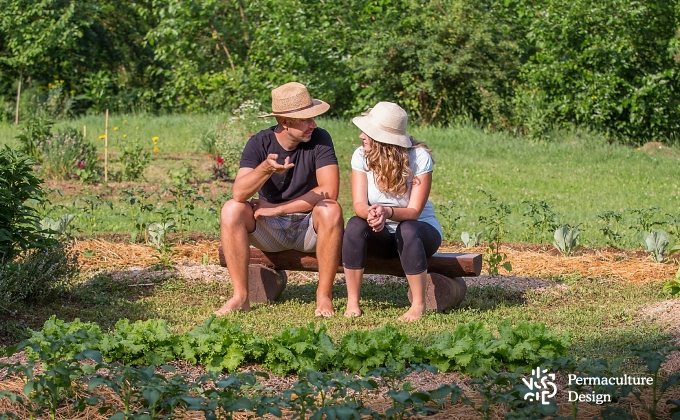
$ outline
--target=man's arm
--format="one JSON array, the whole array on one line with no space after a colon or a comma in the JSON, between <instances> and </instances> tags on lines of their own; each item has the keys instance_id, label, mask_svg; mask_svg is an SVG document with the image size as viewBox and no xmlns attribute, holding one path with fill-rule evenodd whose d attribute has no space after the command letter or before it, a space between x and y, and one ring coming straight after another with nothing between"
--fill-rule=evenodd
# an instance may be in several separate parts
<instances>
[{"instance_id":1,"label":"man's arm","mask_svg":"<svg viewBox=\"0 0 680 420\"><path fill-rule=\"evenodd\" d=\"M263 200L252 200L255 210L255 218L274 216L311 211L318 202L325 199L337 200L339 192L339 186L340 178L338 165L328 165L316 170L316 177L319 185L298 198L289 201L276 204L269 203Z\"/></svg>"},{"instance_id":2,"label":"man's arm","mask_svg":"<svg viewBox=\"0 0 680 420\"><path fill-rule=\"evenodd\" d=\"M287 156L283 164L279 164L276 160L279 156L276 154L269 154L266 160L255 168L240 168L235 179L232 191L233 199L238 202L245 202L259 191L266 181L270 178L273 173L282 173L294 166L294 164L290 163Z\"/></svg>"}]
</instances>

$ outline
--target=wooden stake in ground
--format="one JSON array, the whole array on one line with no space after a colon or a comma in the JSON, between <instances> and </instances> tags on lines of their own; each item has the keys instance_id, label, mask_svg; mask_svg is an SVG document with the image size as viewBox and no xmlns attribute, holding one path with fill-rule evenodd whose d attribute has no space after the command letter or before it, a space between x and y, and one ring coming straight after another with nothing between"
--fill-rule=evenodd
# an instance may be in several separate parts
<instances>
[{"instance_id":1,"label":"wooden stake in ground","mask_svg":"<svg viewBox=\"0 0 680 420\"><path fill-rule=\"evenodd\" d=\"M104 178L105 182L108 182L107 164L108 162L108 127L109 111L110 110L106 109L105 126L105 139L104 137L105 142L104 153Z\"/></svg>"},{"instance_id":2,"label":"wooden stake in ground","mask_svg":"<svg viewBox=\"0 0 680 420\"><path fill-rule=\"evenodd\" d=\"M19 118L20 98L21 90L22 74L22 70L20 70L17 92L16 106L15 113L15 125L19 123Z\"/></svg>"}]
</instances>

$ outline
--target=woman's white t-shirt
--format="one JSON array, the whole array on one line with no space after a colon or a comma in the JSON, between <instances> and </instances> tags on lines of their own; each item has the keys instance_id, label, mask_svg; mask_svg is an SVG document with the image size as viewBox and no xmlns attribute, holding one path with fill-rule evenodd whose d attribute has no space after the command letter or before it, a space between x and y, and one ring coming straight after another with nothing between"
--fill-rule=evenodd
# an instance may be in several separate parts
<instances>
[{"instance_id":1,"label":"woman's white t-shirt","mask_svg":"<svg viewBox=\"0 0 680 420\"><path fill-rule=\"evenodd\" d=\"M433 162L429 153L424 149L420 147L416 147L409 149L409 157L412 176L407 179L407 192L402 195L386 194L380 191L375 184L375 180L373 172L368 170L366 159L364 157L364 151L363 146L359 146L353 154L351 161L352 169L366 173L368 184L368 201L369 205L378 204L382 206L397 207L407 207L409 202L413 178L426 173L433 171ZM418 220L427 223L436 228L443 237L441 227L435 216L434 207L428 199ZM389 232L395 233L399 222L388 219L385 224Z\"/></svg>"}]
</instances>

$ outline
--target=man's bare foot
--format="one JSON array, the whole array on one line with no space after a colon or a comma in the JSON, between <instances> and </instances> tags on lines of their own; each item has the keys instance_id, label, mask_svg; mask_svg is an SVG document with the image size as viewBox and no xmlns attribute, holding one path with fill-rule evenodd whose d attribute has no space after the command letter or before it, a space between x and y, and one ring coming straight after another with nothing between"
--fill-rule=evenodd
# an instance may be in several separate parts
<instances>
[{"instance_id":1,"label":"man's bare foot","mask_svg":"<svg viewBox=\"0 0 680 420\"><path fill-rule=\"evenodd\" d=\"M357 304L350 304L348 303L346 310L344 313L344 316L349 318L354 317L358 317L362 315L362 313L359 305Z\"/></svg>"},{"instance_id":2,"label":"man's bare foot","mask_svg":"<svg viewBox=\"0 0 680 420\"><path fill-rule=\"evenodd\" d=\"M315 311L315 317L330 317L334 315L334 311L331 298L325 297L321 297L317 296L317 307Z\"/></svg>"},{"instance_id":3,"label":"man's bare foot","mask_svg":"<svg viewBox=\"0 0 680 420\"><path fill-rule=\"evenodd\" d=\"M217 316L222 316L240 311L244 312L248 312L250 309L250 305L248 300L235 297L232 297L228 302L216 311L213 313Z\"/></svg>"},{"instance_id":4,"label":"man's bare foot","mask_svg":"<svg viewBox=\"0 0 680 420\"><path fill-rule=\"evenodd\" d=\"M409 322L419 321L426 312L425 306L413 306L404 314L398 318L400 321Z\"/></svg>"}]
</instances>

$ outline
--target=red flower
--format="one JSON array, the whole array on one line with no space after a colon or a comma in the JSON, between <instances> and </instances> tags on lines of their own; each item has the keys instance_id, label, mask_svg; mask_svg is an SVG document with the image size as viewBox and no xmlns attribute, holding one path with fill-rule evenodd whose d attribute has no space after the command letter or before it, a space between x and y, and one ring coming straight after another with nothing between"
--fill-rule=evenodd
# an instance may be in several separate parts
<instances>
[{"instance_id":1,"label":"red flower","mask_svg":"<svg viewBox=\"0 0 680 420\"><path fill-rule=\"evenodd\" d=\"M84 166L86 162L85 160L81 160L78 165L79 170L80 169L84 169Z\"/></svg>"},{"instance_id":2,"label":"red flower","mask_svg":"<svg viewBox=\"0 0 680 420\"><path fill-rule=\"evenodd\" d=\"M222 157L218 157L217 162L220 165L224 163L224 159Z\"/></svg>"}]
</instances>

